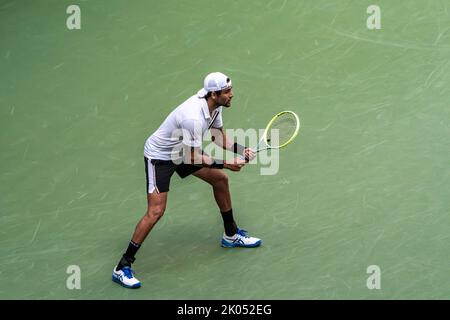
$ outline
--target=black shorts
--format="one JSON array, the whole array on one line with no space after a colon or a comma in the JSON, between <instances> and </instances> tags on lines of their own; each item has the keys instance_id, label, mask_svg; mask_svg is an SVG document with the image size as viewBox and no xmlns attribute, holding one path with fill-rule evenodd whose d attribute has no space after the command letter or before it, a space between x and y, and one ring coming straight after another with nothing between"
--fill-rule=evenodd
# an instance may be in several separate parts
<instances>
[{"instance_id":1,"label":"black shorts","mask_svg":"<svg viewBox=\"0 0 450 320\"><path fill-rule=\"evenodd\" d=\"M197 171L201 169L202 167L189 164L180 163L179 165L174 163L170 160L165 160L149 159L144 157L146 177L147 187L147 193L152 193L155 191L158 193L167 192L169 191L170 179L175 171L182 179Z\"/></svg>"}]
</instances>

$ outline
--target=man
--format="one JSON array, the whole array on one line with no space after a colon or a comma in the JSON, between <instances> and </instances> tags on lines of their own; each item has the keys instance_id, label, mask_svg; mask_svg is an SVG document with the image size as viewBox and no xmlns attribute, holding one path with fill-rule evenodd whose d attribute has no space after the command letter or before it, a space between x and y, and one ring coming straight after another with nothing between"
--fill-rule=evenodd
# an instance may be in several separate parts
<instances>
[{"instance_id":1,"label":"man","mask_svg":"<svg viewBox=\"0 0 450 320\"><path fill-rule=\"evenodd\" d=\"M253 159L255 154L252 150L233 142L224 132L222 124L222 107L230 107L233 96L231 79L222 73L217 72L206 75L203 88L172 111L155 133L150 136L145 143L144 156L146 175L148 208L146 213L136 226L134 233L126 251L113 271L112 280L128 288L139 288L142 284L134 277L131 265L135 260L136 253L151 230L161 217L165 211L171 176L175 171L183 179L191 174L207 182L212 186L215 199L222 216L225 230L221 242L222 247L256 247L261 244L261 240L247 235L246 231L238 228L233 217L232 205L227 176L222 169L238 171L246 164L246 160ZM221 147L240 155L231 161L225 161L212 158L201 150L202 138L207 130L211 130L212 140Z\"/></svg>"}]
</instances>

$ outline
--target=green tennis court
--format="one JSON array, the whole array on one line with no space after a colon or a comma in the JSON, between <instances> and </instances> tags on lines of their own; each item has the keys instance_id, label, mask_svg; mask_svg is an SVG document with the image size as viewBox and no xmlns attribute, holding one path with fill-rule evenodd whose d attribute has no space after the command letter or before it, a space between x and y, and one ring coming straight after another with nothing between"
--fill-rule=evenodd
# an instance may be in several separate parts
<instances>
[{"instance_id":1,"label":"green tennis court","mask_svg":"<svg viewBox=\"0 0 450 320\"><path fill-rule=\"evenodd\" d=\"M208 1L42 0L36 1L0 0L0 255L0 299L447 299L450 295L449 275L450 227L450 2L444 0L372 1L360 0ZM239 173L229 172L235 218L241 227L264 240L261 247L254 249L225 249L220 247L223 225L209 185L191 176L185 181L173 176L167 210L138 253L134 268L143 285L139 290L128 290L111 281L111 273L146 208L143 144L175 106L197 92L206 73L221 70L233 79L233 107L224 111L224 128L262 128L275 113L285 109L296 111L303 124L295 141L280 152L280 168L276 175L260 175L260 165L248 165ZM66 9L75 3L80 8L81 29L68 30ZM381 9L381 29L367 29L368 7L375 4ZM81 289L68 289L68 266L79 266ZM368 289L369 267L378 265L380 289Z\"/></svg>"}]
</instances>

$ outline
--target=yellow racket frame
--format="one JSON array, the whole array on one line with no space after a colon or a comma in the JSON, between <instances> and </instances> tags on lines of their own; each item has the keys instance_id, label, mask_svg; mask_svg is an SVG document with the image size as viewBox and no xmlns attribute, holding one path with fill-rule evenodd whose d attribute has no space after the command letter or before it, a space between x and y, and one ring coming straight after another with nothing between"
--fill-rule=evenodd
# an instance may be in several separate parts
<instances>
[{"instance_id":1,"label":"yellow racket frame","mask_svg":"<svg viewBox=\"0 0 450 320\"><path fill-rule=\"evenodd\" d=\"M258 149L259 145L259 142L256 152L267 149L278 149L282 148L286 146L293 141L298 134L300 127L300 120L296 113L292 111L286 110L280 112L273 117L269 122L263 134L261 141L264 140L264 141L267 146L267 148L262 149ZM271 126L277 118L286 113L293 115L296 119L297 125L294 133L290 139L281 145L276 147L271 146L268 142L267 139L267 134L269 131Z\"/></svg>"}]
</instances>

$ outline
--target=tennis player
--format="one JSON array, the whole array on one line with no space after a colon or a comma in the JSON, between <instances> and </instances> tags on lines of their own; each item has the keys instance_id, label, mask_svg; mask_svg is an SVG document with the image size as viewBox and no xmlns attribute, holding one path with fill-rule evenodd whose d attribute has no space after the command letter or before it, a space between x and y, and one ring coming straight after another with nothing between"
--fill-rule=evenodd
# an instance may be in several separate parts
<instances>
[{"instance_id":1,"label":"tennis player","mask_svg":"<svg viewBox=\"0 0 450 320\"><path fill-rule=\"evenodd\" d=\"M148 209L137 225L131 240L126 251L113 271L112 280L128 288L138 288L142 285L139 280L134 277L131 266L135 259L135 255L149 233L165 212L171 177L175 171L182 178L193 175L208 183L212 186L214 197L222 216L224 224L224 231L221 241L221 247L258 247L261 243L261 239L249 236L246 231L239 228L234 220L228 178L223 169L228 169L234 171L240 171L247 162L241 158L254 159L255 153L250 149L236 143L224 134L222 118L222 107L229 108L233 97L232 83L229 77L219 72L207 74L204 80L203 88L172 111L158 129L147 139L144 149ZM215 159L204 153L201 148L203 135L210 129L213 142L223 148L239 155L232 160L226 161Z\"/></svg>"}]
</instances>

